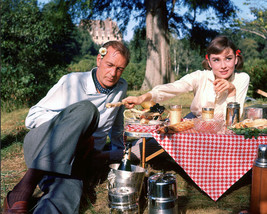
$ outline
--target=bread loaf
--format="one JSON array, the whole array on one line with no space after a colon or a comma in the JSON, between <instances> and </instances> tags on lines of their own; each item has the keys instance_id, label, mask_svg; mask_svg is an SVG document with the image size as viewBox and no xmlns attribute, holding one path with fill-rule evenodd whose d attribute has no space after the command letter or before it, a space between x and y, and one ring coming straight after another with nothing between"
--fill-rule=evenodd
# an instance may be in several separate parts
<instances>
[{"instance_id":1,"label":"bread loaf","mask_svg":"<svg viewBox=\"0 0 267 214\"><path fill-rule=\"evenodd\" d=\"M188 130L194 127L194 122L190 120L185 120L187 121L183 121L172 125L167 126L163 126L159 128L158 128L156 132L159 134L171 133L169 134L171 134L180 132Z\"/></svg>"},{"instance_id":2,"label":"bread loaf","mask_svg":"<svg viewBox=\"0 0 267 214\"><path fill-rule=\"evenodd\" d=\"M248 119L245 120L236 124L231 127L234 128L256 128L261 129L266 128L267 124L267 119L256 119L254 120Z\"/></svg>"}]
</instances>

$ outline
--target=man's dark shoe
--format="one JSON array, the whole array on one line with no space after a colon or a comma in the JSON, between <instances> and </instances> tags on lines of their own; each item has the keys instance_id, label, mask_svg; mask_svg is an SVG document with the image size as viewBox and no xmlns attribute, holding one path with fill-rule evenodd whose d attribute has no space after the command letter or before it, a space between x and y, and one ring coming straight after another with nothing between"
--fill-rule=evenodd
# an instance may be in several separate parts
<instances>
[{"instance_id":1,"label":"man's dark shoe","mask_svg":"<svg viewBox=\"0 0 267 214\"><path fill-rule=\"evenodd\" d=\"M27 209L28 203L27 201L21 201L15 202L12 206L12 207L9 206L8 201L8 196L7 196L4 201L3 209L3 213L1 214L26 214L28 213Z\"/></svg>"}]
</instances>

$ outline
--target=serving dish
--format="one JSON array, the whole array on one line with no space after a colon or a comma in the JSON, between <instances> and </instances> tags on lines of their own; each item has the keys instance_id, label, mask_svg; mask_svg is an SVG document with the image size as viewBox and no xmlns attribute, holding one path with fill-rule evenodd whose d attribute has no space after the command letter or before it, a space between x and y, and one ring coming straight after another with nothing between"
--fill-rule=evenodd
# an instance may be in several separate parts
<instances>
[{"instance_id":1,"label":"serving dish","mask_svg":"<svg viewBox=\"0 0 267 214\"><path fill-rule=\"evenodd\" d=\"M265 135L267 134L267 119L254 119L256 120L250 119L246 119L234 125L228 129L232 130L235 134L240 135L244 135L245 139L250 138L248 139L252 139L254 137L256 140L258 136Z\"/></svg>"},{"instance_id":2,"label":"serving dish","mask_svg":"<svg viewBox=\"0 0 267 214\"><path fill-rule=\"evenodd\" d=\"M131 119L133 120L129 119L131 120L128 119L128 121L126 118L125 123L126 127L128 125L137 125L150 126L159 125L163 125L163 124L167 122L163 120L148 120L147 123L142 123L142 120L137 120Z\"/></svg>"},{"instance_id":3,"label":"serving dish","mask_svg":"<svg viewBox=\"0 0 267 214\"><path fill-rule=\"evenodd\" d=\"M157 104L147 109L139 110L134 108L125 110L123 114L124 114L124 118L126 122L126 124L132 124L151 125L158 125L162 124L166 121L169 116L169 112L164 108L166 107L161 106L158 104Z\"/></svg>"},{"instance_id":4,"label":"serving dish","mask_svg":"<svg viewBox=\"0 0 267 214\"><path fill-rule=\"evenodd\" d=\"M201 118L197 118L193 120L194 122L194 129L199 132L204 133L208 133L215 134L217 133L223 129L224 121L225 120L217 119L213 119L205 120Z\"/></svg>"}]
</instances>

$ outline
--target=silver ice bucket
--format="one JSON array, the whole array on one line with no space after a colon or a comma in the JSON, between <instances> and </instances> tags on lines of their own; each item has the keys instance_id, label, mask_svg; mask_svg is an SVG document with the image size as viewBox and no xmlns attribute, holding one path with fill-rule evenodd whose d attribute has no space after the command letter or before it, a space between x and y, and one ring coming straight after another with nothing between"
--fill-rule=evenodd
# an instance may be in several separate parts
<instances>
[{"instance_id":1,"label":"silver ice bucket","mask_svg":"<svg viewBox=\"0 0 267 214\"><path fill-rule=\"evenodd\" d=\"M139 214L139 207L138 203L140 195L142 190L142 186L145 174L145 169L139 166L131 165L131 171L126 171L118 170L119 164L110 164L110 171L108 175L108 179L109 199L110 214Z\"/></svg>"},{"instance_id":2,"label":"silver ice bucket","mask_svg":"<svg viewBox=\"0 0 267 214\"><path fill-rule=\"evenodd\" d=\"M137 201L138 195L135 189L131 187L117 187L119 188L114 188L109 190L109 200L110 214L138 214L139 212L139 207Z\"/></svg>"},{"instance_id":3,"label":"silver ice bucket","mask_svg":"<svg viewBox=\"0 0 267 214\"><path fill-rule=\"evenodd\" d=\"M177 192L176 179L174 175L170 173L165 174L159 173L156 174L151 176L150 176L148 180L148 213L151 214L178 214L178 197Z\"/></svg>"},{"instance_id":4,"label":"silver ice bucket","mask_svg":"<svg viewBox=\"0 0 267 214\"><path fill-rule=\"evenodd\" d=\"M119 166L119 164L112 164L109 166L111 170L108 175L108 188L109 190L114 188L123 187L131 187L135 189L138 194L138 199L141 193L142 187L142 186L146 170L143 168L135 165L131 165L131 171L127 171L117 170Z\"/></svg>"},{"instance_id":5,"label":"silver ice bucket","mask_svg":"<svg viewBox=\"0 0 267 214\"><path fill-rule=\"evenodd\" d=\"M108 193L109 197L110 204L114 206L125 206L129 205L134 204L137 202L138 195L134 188L130 187L118 187L116 188L110 189Z\"/></svg>"},{"instance_id":6,"label":"silver ice bucket","mask_svg":"<svg viewBox=\"0 0 267 214\"><path fill-rule=\"evenodd\" d=\"M137 204L135 204L131 205L126 207L127 206L116 206L112 205L110 208L110 214L138 214L139 212L139 208Z\"/></svg>"}]
</instances>

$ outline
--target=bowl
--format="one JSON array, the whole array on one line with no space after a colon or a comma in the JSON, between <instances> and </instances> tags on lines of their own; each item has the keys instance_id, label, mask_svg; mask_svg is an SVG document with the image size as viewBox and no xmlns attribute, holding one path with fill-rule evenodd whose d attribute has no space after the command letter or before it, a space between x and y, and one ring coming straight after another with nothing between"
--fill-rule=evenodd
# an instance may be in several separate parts
<instances>
[{"instance_id":1,"label":"bowl","mask_svg":"<svg viewBox=\"0 0 267 214\"><path fill-rule=\"evenodd\" d=\"M224 124L224 120L218 119L213 119L205 120L201 118L196 118L198 119L194 119L194 129L199 132L206 133L216 134L217 133L222 130Z\"/></svg>"}]
</instances>

